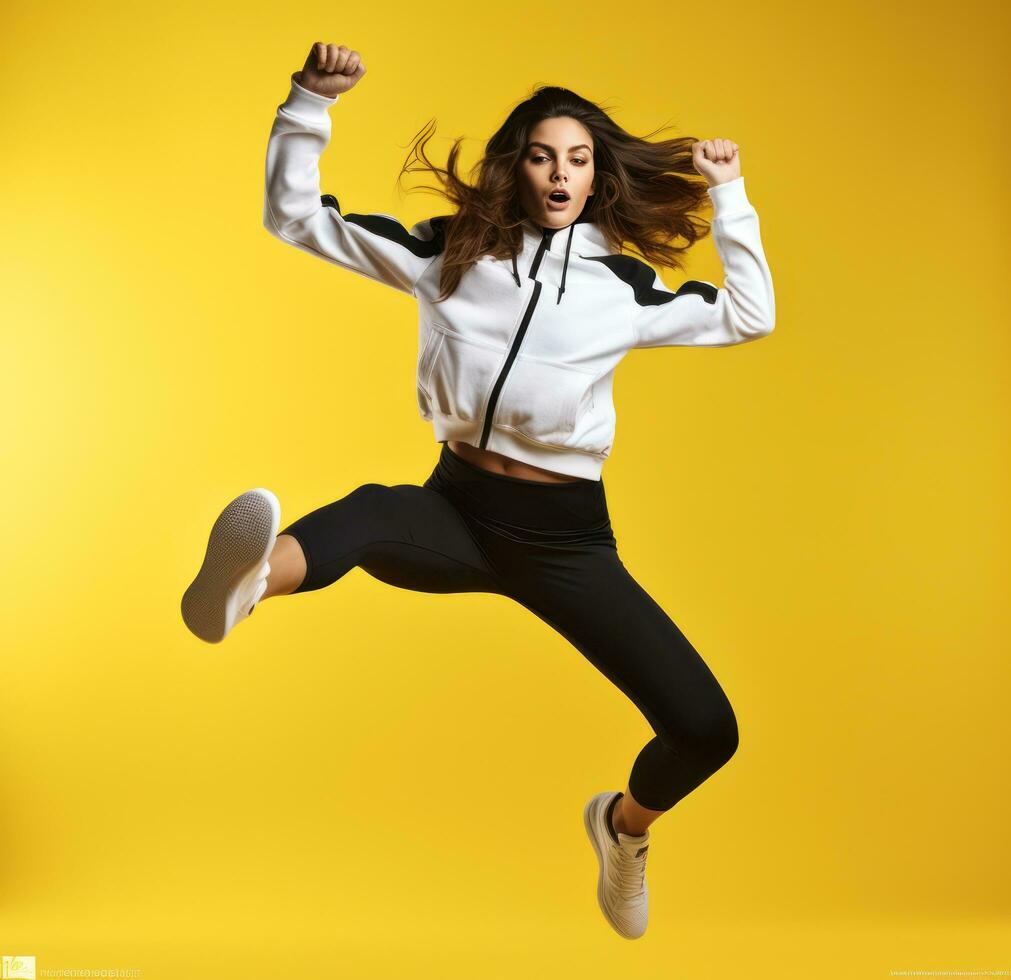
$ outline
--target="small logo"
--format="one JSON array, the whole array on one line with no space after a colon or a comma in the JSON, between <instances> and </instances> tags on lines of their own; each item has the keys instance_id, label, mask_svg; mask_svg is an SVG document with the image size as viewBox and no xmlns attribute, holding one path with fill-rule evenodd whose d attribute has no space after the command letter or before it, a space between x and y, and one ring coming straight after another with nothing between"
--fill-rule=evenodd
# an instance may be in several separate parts
<instances>
[{"instance_id":1,"label":"small logo","mask_svg":"<svg viewBox=\"0 0 1011 980\"><path fill-rule=\"evenodd\" d=\"M649 845L645 845L639 849L636 853L636 858L641 857L648 849Z\"/></svg>"},{"instance_id":2,"label":"small logo","mask_svg":"<svg viewBox=\"0 0 1011 980\"><path fill-rule=\"evenodd\" d=\"M11 978L11 980L36 980L36 956L3 956L2 958L2 979Z\"/></svg>"}]
</instances>

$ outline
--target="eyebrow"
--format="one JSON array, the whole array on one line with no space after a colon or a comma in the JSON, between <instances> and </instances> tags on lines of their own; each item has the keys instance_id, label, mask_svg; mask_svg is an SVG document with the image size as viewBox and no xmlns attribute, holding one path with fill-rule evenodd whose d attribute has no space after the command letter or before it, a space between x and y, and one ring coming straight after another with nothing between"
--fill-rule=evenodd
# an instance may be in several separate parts
<instances>
[{"instance_id":1,"label":"eyebrow","mask_svg":"<svg viewBox=\"0 0 1011 980\"><path fill-rule=\"evenodd\" d=\"M554 154L554 149L550 145L537 141L531 141L528 145L528 149L535 146L540 147ZM588 145L584 143L569 148L569 152L579 149L584 148L588 150L592 155L592 150Z\"/></svg>"}]
</instances>

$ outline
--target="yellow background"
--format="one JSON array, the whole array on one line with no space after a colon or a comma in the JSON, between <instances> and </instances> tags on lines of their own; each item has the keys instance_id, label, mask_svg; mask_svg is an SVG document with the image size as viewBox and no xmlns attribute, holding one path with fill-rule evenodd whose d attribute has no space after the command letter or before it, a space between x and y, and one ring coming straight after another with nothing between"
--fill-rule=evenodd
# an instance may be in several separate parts
<instances>
[{"instance_id":1,"label":"yellow background","mask_svg":"<svg viewBox=\"0 0 1011 980\"><path fill-rule=\"evenodd\" d=\"M141 969L143 977L614 977L887 977L891 971L1008 969L1007 273L1006 5L761 5L734 1L715 6L487 4L9 4L3 16L2 502L4 510L0 716L0 953L36 955L39 968ZM393 187L410 138L434 115L434 159L464 134L468 168L510 109L539 83L561 84L606 105L633 134L671 123L681 135L735 139L776 285L778 321L772 338L734 348L634 351L618 369L618 438L603 475L622 558L706 658L737 710L742 744L732 761L651 828L649 931L635 944L613 934L595 904L596 864L580 824L590 794L624 787L633 758L652 733L633 705L546 625L501 596L410 594L355 571L329 590L267 602L217 648L184 629L178 600L199 566L210 525L227 500L255 485L273 489L287 522L368 482L424 482L439 449L415 405L416 311L411 299L283 245L261 226L264 150L275 110L316 39L359 49L369 73L333 110L333 141L321 164L324 187L349 211L394 212L407 224L447 209L442 199ZM694 249L686 278L723 279L711 237Z\"/></svg>"}]
</instances>

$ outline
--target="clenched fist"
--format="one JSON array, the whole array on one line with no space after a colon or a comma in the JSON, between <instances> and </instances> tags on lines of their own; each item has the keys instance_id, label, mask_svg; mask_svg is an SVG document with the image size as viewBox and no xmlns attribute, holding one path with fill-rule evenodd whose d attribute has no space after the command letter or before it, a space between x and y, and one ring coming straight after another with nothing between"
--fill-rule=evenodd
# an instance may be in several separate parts
<instances>
[{"instance_id":1,"label":"clenched fist","mask_svg":"<svg viewBox=\"0 0 1011 980\"><path fill-rule=\"evenodd\" d=\"M718 138L710 140L694 142L692 146L693 164L698 173L705 178L710 187L735 179L741 175L738 145L731 140Z\"/></svg>"},{"instance_id":2,"label":"clenched fist","mask_svg":"<svg viewBox=\"0 0 1011 980\"><path fill-rule=\"evenodd\" d=\"M315 42L302 69L294 75L296 82L303 87L326 97L333 98L349 90L361 79L366 70L361 61L359 53L345 46L332 43Z\"/></svg>"}]
</instances>

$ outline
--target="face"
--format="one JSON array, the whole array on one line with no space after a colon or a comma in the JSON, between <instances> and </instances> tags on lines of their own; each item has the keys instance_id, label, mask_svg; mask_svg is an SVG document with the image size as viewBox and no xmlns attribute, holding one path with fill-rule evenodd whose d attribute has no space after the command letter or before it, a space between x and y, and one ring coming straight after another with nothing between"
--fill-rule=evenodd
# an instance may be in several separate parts
<instances>
[{"instance_id":1,"label":"face","mask_svg":"<svg viewBox=\"0 0 1011 980\"><path fill-rule=\"evenodd\" d=\"M556 117L543 120L532 130L520 167L518 185L521 204L529 217L540 226L558 228L569 226L581 213L589 195L595 193L593 146L592 134L580 123L571 117ZM555 190L565 190L568 199L557 203L548 196Z\"/></svg>"}]
</instances>

